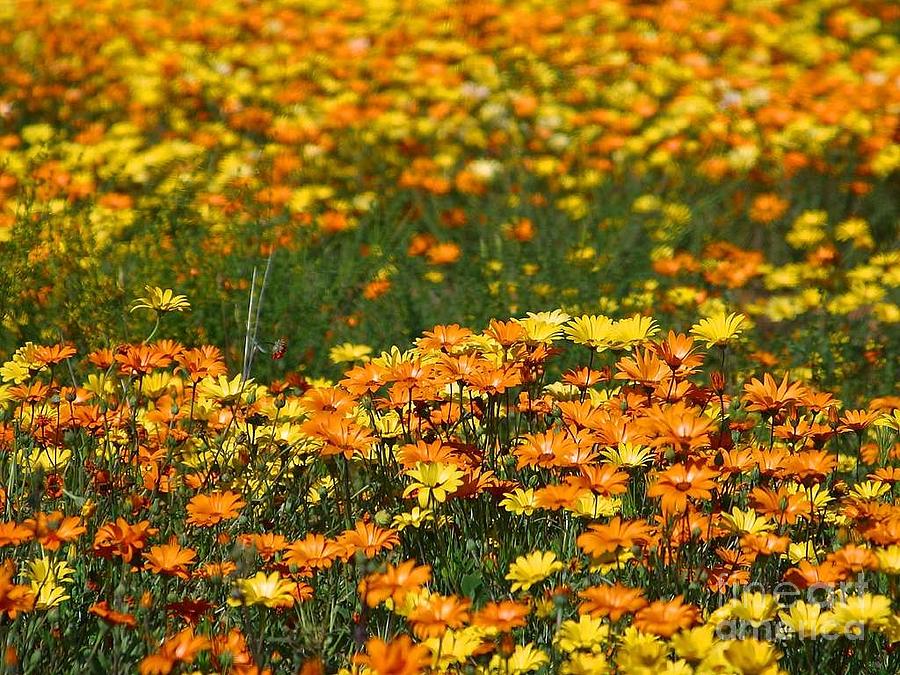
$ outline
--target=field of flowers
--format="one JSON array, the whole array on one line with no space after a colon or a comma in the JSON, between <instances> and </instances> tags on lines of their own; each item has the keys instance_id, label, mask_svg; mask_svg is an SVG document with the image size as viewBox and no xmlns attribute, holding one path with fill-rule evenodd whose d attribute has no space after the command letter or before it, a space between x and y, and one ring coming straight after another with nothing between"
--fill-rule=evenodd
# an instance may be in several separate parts
<instances>
[{"instance_id":1,"label":"field of flowers","mask_svg":"<svg viewBox=\"0 0 900 675\"><path fill-rule=\"evenodd\" d=\"M873 674L900 673L900 4L888 0L10 0L0 4L0 673L473 674L682 675Z\"/></svg>"}]
</instances>

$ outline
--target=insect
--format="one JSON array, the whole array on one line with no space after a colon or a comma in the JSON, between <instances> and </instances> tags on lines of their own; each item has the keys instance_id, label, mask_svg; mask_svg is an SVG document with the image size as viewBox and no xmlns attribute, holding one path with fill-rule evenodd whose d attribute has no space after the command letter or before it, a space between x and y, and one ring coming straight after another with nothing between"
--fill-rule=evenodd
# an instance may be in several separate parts
<instances>
[{"instance_id":1,"label":"insect","mask_svg":"<svg viewBox=\"0 0 900 675\"><path fill-rule=\"evenodd\" d=\"M271 360L279 360L284 357L287 350L287 337L280 337L274 344L272 348L271 355Z\"/></svg>"}]
</instances>

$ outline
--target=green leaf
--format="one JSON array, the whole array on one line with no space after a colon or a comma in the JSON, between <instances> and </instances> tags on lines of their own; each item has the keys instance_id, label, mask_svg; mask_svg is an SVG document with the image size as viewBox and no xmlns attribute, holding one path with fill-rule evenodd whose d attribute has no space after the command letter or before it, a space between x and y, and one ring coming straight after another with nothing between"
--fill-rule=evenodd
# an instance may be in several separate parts
<instances>
[{"instance_id":1,"label":"green leaf","mask_svg":"<svg viewBox=\"0 0 900 675\"><path fill-rule=\"evenodd\" d=\"M461 590L464 596L473 596L477 589L482 586L483 581L480 573L471 573L463 576L461 583Z\"/></svg>"}]
</instances>

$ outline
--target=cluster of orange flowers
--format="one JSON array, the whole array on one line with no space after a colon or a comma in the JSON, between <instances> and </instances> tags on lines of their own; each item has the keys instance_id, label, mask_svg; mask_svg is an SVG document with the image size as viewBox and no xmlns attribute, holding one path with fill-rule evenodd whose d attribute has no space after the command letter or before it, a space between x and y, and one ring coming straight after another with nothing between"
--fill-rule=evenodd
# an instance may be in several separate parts
<instances>
[{"instance_id":1,"label":"cluster of orange flowers","mask_svg":"<svg viewBox=\"0 0 900 675\"><path fill-rule=\"evenodd\" d=\"M874 646L900 641L897 597L853 590L893 586L900 569L900 518L895 487L900 478L900 398L887 396L855 411L809 383L736 370L740 315L701 321L688 333L661 334L652 318L570 317L558 311L492 323L480 333L455 325L435 326L406 353L396 349L354 366L338 384L312 384L296 376L266 386L228 374L215 347L189 349L169 339L96 351L86 357L94 370L78 385L70 347L25 345L1 370L0 470L11 477L0 494L0 546L9 557L0 574L0 613L24 632L40 613L85 611L126 633L142 624L161 640L140 662L141 673L169 673L181 664L202 663L251 674L284 659L313 670L336 658L322 645L265 651L260 647L288 630L309 629L339 591L354 628L331 626L343 665L357 672L531 672L549 664L566 672L704 672L775 673L791 659L770 639L720 633L729 622L815 636L864 633ZM780 584L800 590L841 587L827 605L791 604L773 591L730 596L751 584ZM554 360L568 341L572 355L588 359L553 378ZM460 576L467 546L475 546L477 585ZM247 611L277 617L256 627Z\"/></svg>"}]
</instances>

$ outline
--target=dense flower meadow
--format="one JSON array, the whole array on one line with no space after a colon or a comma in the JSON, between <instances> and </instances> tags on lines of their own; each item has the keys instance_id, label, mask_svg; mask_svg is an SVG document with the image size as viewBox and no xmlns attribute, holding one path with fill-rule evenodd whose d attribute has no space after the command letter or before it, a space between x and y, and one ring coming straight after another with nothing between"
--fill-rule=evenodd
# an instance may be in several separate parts
<instances>
[{"instance_id":1,"label":"dense flower meadow","mask_svg":"<svg viewBox=\"0 0 900 675\"><path fill-rule=\"evenodd\" d=\"M0 608L7 667L27 674L54 662L99 672L171 673L183 668L202 672L489 673L668 673L897 672L900 663L896 583L900 570L900 467L900 396L882 397L854 409L812 383L734 368L747 318L736 313L700 320L687 333L665 332L652 317L570 316L558 310L490 324L480 332L454 324L434 326L410 348L362 359L333 384L293 378L265 384L229 372L218 349L161 339L97 350L80 359L71 346L26 344L3 366L2 493ZM163 315L190 308L183 296L155 288L133 306ZM567 351L573 366L560 372L557 363Z\"/></svg>"},{"instance_id":2,"label":"dense flower meadow","mask_svg":"<svg viewBox=\"0 0 900 675\"><path fill-rule=\"evenodd\" d=\"M896 675L900 668L900 3L875 0L0 0L0 673L399 675L558 673L568 675Z\"/></svg>"},{"instance_id":3,"label":"dense flower meadow","mask_svg":"<svg viewBox=\"0 0 900 675\"><path fill-rule=\"evenodd\" d=\"M491 318L563 306L569 313L653 314L681 326L719 311L741 311L755 319L767 345L787 367L819 368L832 386L884 370L883 347L900 322L896 173L900 165L900 9L895 2L868 0L739 1L513 0L203 0L19 0L0 4L0 243L0 284L11 290L0 299L0 351L7 355L27 340L76 342L91 349L144 337L122 321L122 308L148 283L189 293L194 318L178 327L182 342L218 344L231 365L240 361L253 269L260 279L271 254L265 324L269 343L288 335L294 355L319 373L331 348L349 341L384 348L408 342L435 322L485 325ZM811 346L796 349L797 334Z\"/></svg>"}]
</instances>

